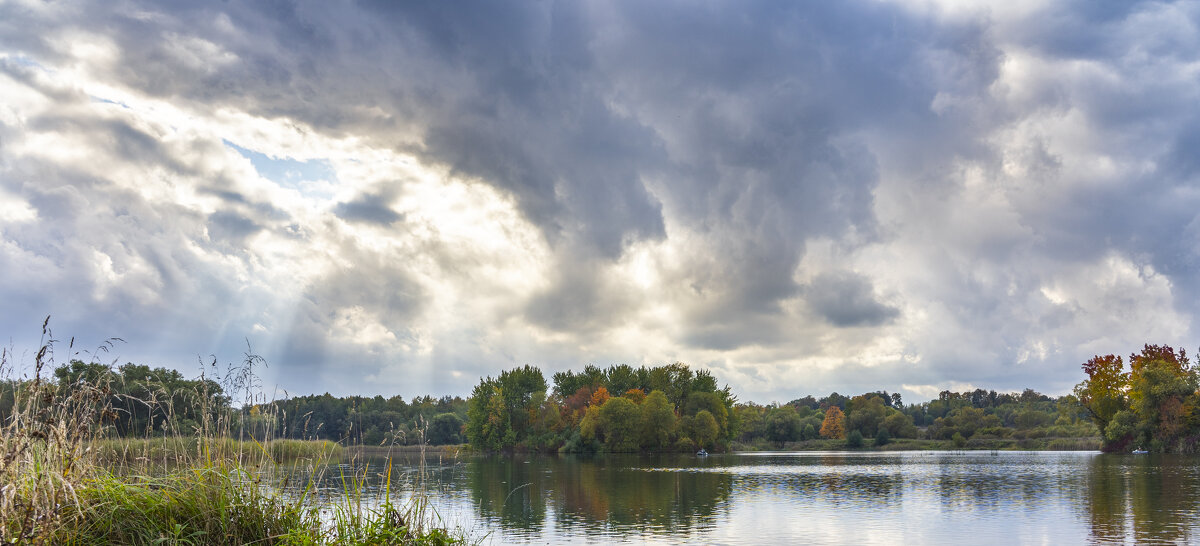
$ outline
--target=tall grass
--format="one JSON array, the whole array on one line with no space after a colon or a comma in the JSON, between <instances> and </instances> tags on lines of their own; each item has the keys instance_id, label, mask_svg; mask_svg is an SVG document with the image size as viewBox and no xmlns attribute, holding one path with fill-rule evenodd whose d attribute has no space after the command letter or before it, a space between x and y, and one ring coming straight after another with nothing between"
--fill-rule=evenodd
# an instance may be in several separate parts
<instances>
[{"instance_id":1,"label":"tall grass","mask_svg":"<svg viewBox=\"0 0 1200 546\"><path fill-rule=\"evenodd\" d=\"M453 534L440 527L423 491L412 492L403 507L392 501L390 461L385 479L387 487L381 503L364 502L363 493L369 479L365 471L342 477L347 494L331 506L320 504L313 493L314 485L343 452L338 444L257 437L234 427L232 417L200 407L201 420L186 431L170 415L153 437L114 438L112 422L121 417L111 405L111 377L62 385L48 379L48 371L53 369L55 342L46 321L42 326L42 339L28 375L16 378L13 351L0 349L0 376L11 389L12 409L0 426L0 544L451 544L465 541L461 533ZM244 365L225 376L232 393L242 388L251 402L256 379L251 368L262 360L249 354ZM308 464L307 480L296 488L286 462ZM203 405L212 400L211 393L199 392L193 398ZM322 508L331 511L332 520L321 518ZM151 407L157 400L138 401ZM94 354L106 352L110 341Z\"/></svg>"}]
</instances>

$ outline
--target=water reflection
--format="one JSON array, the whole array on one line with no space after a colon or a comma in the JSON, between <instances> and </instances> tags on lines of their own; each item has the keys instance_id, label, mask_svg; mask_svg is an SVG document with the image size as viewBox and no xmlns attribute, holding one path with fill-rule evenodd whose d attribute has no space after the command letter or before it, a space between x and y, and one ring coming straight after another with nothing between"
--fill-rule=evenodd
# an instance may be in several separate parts
<instances>
[{"instance_id":1,"label":"water reflection","mask_svg":"<svg viewBox=\"0 0 1200 546\"><path fill-rule=\"evenodd\" d=\"M979 543L1175 544L1192 542L1200 525L1200 470L1193 457L1102 455L1096 453L944 452L899 453L773 453L717 456L481 457L429 461L422 472L416 459L393 459L392 493L425 487L445 523L460 526L492 543L554 543L627 541L677 543L684 540L734 544L777 542L882 544L956 542L967 536ZM387 474L382 460L328 471L313 492L335 499L347 491L345 475L365 476L361 497L376 498L385 490L379 478Z\"/></svg>"},{"instance_id":2,"label":"water reflection","mask_svg":"<svg viewBox=\"0 0 1200 546\"><path fill-rule=\"evenodd\" d=\"M1198 524L1196 512L1200 505L1200 478L1197 471L1197 460L1193 457L1174 455L1103 455L1094 457L1089 468L1087 484L1086 507L1092 540L1096 543L1179 544L1190 543Z\"/></svg>"},{"instance_id":3,"label":"water reflection","mask_svg":"<svg viewBox=\"0 0 1200 546\"><path fill-rule=\"evenodd\" d=\"M604 457L547 457L525 458L488 457L469 460L466 465L465 480L482 518L496 522L510 530L539 531L551 521L556 525L556 533L577 532L586 535L616 536L683 532L711 522L719 508L727 502L732 490L732 477L726 473L703 472L695 467L679 465L687 459L671 457L608 456Z\"/></svg>"}]
</instances>

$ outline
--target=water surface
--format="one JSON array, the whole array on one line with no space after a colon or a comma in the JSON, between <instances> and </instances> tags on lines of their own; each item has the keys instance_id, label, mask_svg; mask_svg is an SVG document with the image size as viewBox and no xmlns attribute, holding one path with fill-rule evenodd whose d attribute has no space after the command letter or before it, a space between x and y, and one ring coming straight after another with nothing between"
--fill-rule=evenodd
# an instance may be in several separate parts
<instances>
[{"instance_id":1,"label":"water surface","mask_svg":"<svg viewBox=\"0 0 1200 546\"><path fill-rule=\"evenodd\" d=\"M969 543L978 544L1173 544L1200 541L1200 458L1162 455L1110 455L1091 452L805 452L689 456L513 456L429 458L422 471L418 459L394 457L390 490L399 500L422 483L444 524L461 527L486 543L653 543L762 544L766 543L863 544ZM347 491L339 474L368 476L364 499L377 501L382 496L386 462L374 460L327 471L319 491L333 500Z\"/></svg>"}]
</instances>

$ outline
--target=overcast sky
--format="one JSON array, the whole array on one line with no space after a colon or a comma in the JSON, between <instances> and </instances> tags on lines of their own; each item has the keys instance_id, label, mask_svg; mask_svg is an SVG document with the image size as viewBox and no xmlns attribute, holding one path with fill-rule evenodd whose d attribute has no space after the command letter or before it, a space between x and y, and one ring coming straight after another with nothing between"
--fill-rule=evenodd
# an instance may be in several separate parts
<instances>
[{"instance_id":1,"label":"overcast sky","mask_svg":"<svg viewBox=\"0 0 1200 546\"><path fill-rule=\"evenodd\" d=\"M29 363L47 314L56 337L88 350L115 336L125 340L99 358L199 372L199 358L235 363L249 347L268 361L263 383L296 394L466 395L481 377L529 362L550 373L586 365L685 363L709 369L743 400L783 402L807 394L900 391L909 403L975 387L1063 394L1082 378L1079 365L1093 354L1127 354L1148 342L1194 348L1200 340L1200 6L1197 2L872 0L822 1L260 2L0 1L0 333L18 361Z\"/></svg>"}]
</instances>

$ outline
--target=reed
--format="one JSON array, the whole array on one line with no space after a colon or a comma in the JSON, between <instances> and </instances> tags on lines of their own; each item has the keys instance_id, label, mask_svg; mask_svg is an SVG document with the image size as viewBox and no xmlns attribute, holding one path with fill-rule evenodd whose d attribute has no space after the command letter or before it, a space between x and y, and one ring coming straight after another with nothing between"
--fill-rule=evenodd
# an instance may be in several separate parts
<instances>
[{"instance_id":1,"label":"reed","mask_svg":"<svg viewBox=\"0 0 1200 546\"><path fill-rule=\"evenodd\" d=\"M447 531L435 515L423 490L413 491L403 505L394 501L390 488L378 506L363 499L369 477L364 472L344 478L347 495L330 507L312 494L314 486L344 454L344 448L334 442L273 439L268 434L250 435L234 427L232 418L205 405L215 398L208 392L181 393L155 388L145 389L152 395L136 402L148 408L166 408L166 418L147 437L115 438L113 422L121 417L112 404L112 378L102 375L67 384L50 380L47 372L53 369L55 344L47 319L42 326L42 342L28 374L17 378L11 349L0 350L0 395L8 404L0 429L0 543L31 544L450 544L467 542L463 533ZM224 376L232 391L246 389L246 401L252 400L255 383L252 367L262 359L248 354L243 366ZM161 402L183 395L200 405L189 428ZM288 488L297 464L310 469L299 489ZM332 521L321 518L321 510L332 512ZM92 354L106 353L110 341ZM385 481L391 483L390 464Z\"/></svg>"}]
</instances>

